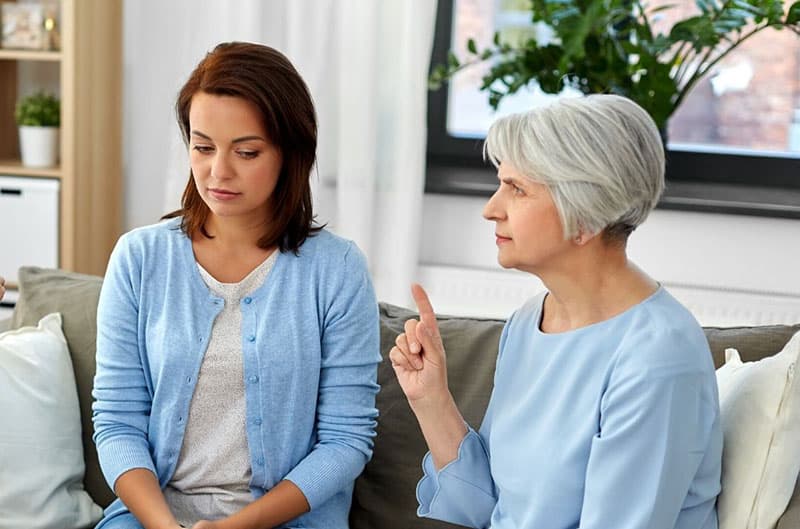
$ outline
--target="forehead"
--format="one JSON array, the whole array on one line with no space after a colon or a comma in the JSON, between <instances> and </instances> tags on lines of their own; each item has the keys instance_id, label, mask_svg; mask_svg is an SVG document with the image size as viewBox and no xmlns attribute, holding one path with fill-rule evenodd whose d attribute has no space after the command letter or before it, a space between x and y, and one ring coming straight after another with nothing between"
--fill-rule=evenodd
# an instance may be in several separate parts
<instances>
[{"instance_id":1,"label":"forehead","mask_svg":"<svg viewBox=\"0 0 800 529\"><path fill-rule=\"evenodd\" d=\"M508 179L525 183L535 183L535 181L530 177L524 174L514 167L506 162L501 162L498 167L497 176L499 180Z\"/></svg>"},{"instance_id":2,"label":"forehead","mask_svg":"<svg viewBox=\"0 0 800 529\"><path fill-rule=\"evenodd\" d=\"M204 92L199 92L192 97L189 114L190 125L193 130L197 129L205 133L221 130L238 129L240 134L244 128L251 133L264 134L263 122L260 110L255 104L241 97L209 94Z\"/></svg>"}]
</instances>

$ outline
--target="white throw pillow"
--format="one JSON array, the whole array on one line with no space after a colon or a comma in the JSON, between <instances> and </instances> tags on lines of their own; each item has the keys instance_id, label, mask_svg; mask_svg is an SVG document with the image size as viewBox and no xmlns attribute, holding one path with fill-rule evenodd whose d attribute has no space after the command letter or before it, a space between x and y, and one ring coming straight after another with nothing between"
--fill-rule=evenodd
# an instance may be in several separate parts
<instances>
[{"instance_id":1,"label":"white throw pillow","mask_svg":"<svg viewBox=\"0 0 800 529\"><path fill-rule=\"evenodd\" d=\"M790 500L800 471L800 384L795 381L796 366L800 352L800 333L797 333L779 354L754 362L743 363L736 349L726 349L726 363L717 370L722 424L724 439L722 471L722 491L718 499L719 529L774 529Z\"/></svg>"},{"instance_id":2,"label":"white throw pillow","mask_svg":"<svg viewBox=\"0 0 800 529\"><path fill-rule=\"evenodd\" d=\"M0 527L34 529L54 528L67 529L93 526L101 517L102 511L83 489L84 465L79 407L75 379L67 344L62 331L60 314L54 313L42 318L37 327L27 327L0 334L0 442Z\"/></svg>"}]
</instances>

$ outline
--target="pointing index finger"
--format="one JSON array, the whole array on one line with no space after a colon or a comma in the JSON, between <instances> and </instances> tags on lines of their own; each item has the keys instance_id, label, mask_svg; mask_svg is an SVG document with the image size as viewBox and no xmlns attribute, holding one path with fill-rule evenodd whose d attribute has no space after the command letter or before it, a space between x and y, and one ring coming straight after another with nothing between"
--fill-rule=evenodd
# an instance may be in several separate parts
<instances>
[{"instance_id":1,"label":"pointing index finger","mask_svg":"<svg viewBox=\"0 0 800 529\"><path fill-rule=\"evenodd\" d=\"M421 285L414 283L411 287L412 294L422 322L430 331L437 335L439 332L435 314L427 294Z\"/></svg>"}]
</instances>

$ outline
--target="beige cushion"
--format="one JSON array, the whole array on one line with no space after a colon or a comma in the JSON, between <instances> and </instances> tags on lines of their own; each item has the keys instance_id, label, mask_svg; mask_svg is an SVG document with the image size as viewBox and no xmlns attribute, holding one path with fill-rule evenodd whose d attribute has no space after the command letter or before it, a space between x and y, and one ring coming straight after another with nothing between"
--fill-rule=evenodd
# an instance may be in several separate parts
<instances>
[{"instance_id":1,"label":"beige cushion","mask_svg":"<svg viewBox=\"0 0 800 529\"><path fill-rule=\"evenodd\" d=\"M0 419L4 432L0 440L0 522L4 527L81 529L95 524L103 513L83 488L84 456L80 438L80 416L74 376L66 341L62 332L60 314L54 313L43 317L36 327L25 327L0 334Z\"/></svg>"},{"instance_id":2,"label":"beige cushion","mask_svg":"<svg viewBox=\"0 0 800 529\"><path fill-rule=\"evenodd\" d=\"M106 507L115 497L107 485L101 473L94 444L91 438L93 431L91 419L91 393L95 368L96 309L102 281L100 277L32 267L21 267L18 276L20 295L12 319L12 328L34 325L45 315L54 312L62 313L63 330L70 351L76 382L82 422L82 441L86 461L85 488L97 504Z\"/></svg>"},{"instance_id":3,"label":"beige cushion","mask_svg":"<svg viewBox=\"0 0 800 529\"><path fill-rule=\"evenodd\" d=\"M718 500L718 509L720 529L773 529L785 510L792 495L800 467L800 383L795 382L795 367L800 356L800 332L779 353L757 361L743 363L735 349L726 349L726 363L717 372L724 439L722 483L722 492Z\"/></svg>"}]
</instances>

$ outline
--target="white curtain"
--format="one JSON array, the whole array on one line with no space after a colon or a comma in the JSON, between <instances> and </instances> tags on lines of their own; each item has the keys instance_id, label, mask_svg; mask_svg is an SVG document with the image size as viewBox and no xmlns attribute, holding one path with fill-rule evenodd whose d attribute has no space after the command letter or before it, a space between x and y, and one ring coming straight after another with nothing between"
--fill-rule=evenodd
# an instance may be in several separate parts
<instances>
[{"instance_id":1,"label":"white curtain","mask_svg":"<svg viewBox=\"0 0 800 529\"><path fill-rule=\"evenodd\" d=\"M437 2L429 0L232 0L176 0L166 3L154 0L126 0L126 76L154 71L152 61L169 64L167 80L150 78L146 89L159 91L157 84L162 83L171 105L178 88L205 52L223 40L250 40L274 46L290 58L309 85L319 116L318 174L313 177L317 217L337 234L355 241L367 257L379 300L404 305L410 303L409 286L417 272L425 164L427 78ZM176 208L187 174L186 156L175 125L167 126L161 144L170 146L166 155L167 179L163 186L165 209ZM128 121L145 121L138 107L126 99ZM136 179L135 157L126 156L126 179ZM153 134L149 127L126 127L132 137ZM150 25L159 16L165 42L158 42L158 34ZM136 149L136 137L126 139L126 147ZM153 49L146 62L140 49Z\"/></svg>"}]
</instances>

